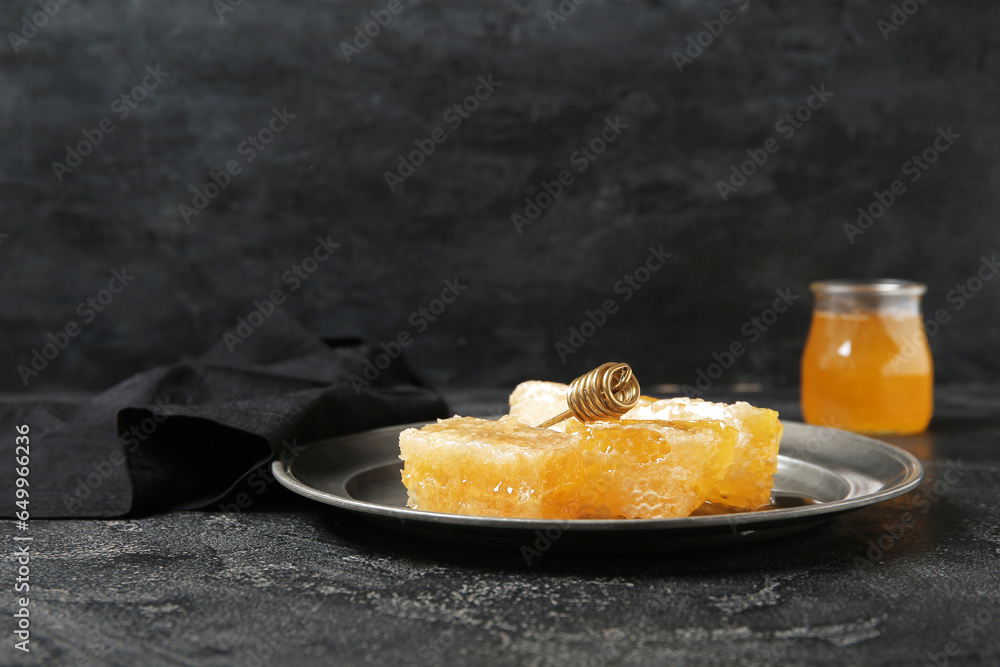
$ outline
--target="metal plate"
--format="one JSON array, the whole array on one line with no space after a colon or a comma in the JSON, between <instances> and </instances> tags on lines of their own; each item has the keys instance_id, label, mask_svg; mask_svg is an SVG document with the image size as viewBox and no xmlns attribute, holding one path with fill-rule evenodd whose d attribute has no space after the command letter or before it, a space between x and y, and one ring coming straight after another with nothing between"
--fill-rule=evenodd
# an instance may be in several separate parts
<instances>
[{"instance_id":1,"label":"metal plate","mask_svg":"<svg viewBox=\"0 0 1000 667\"><path fill-rule=\"evenodd\" d=\"M579 520L565 521L499 518L425 512L406 508L406 490L401 481L398 436L403 429L424 424L400 425L314 442L291 463L273 462L272 471L278 481L293 492L361 515L408 534L459 544L494 547L527 546L591 552L621 552L699 548L769 539L807 529L840 514L902 495L916 487L924 476L922 466L913 456L884 442L843 431L783 421L785 429L779 455L773 495L779 505L782 498L806 498L815 503L746 513L666 519L630 520Z\"/></svg>"}]
</instances>

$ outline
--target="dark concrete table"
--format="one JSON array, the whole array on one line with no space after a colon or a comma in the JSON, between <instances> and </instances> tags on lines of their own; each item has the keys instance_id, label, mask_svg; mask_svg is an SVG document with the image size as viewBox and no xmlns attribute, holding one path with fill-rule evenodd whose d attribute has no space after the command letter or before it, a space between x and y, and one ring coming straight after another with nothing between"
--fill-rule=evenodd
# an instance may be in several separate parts
<instances>
[{"instance_id":1,"label":"dark concrete table","mask_svg":"<svg viewBox=\"0 0 1000 667\"><path fill-rule=\"evenodd\" d=\"M1 655L4 663L79 665L279 664L608 665L999 664L1000 646L1000 387L939 387L936 416L928 435L893 440L926 462L927 480L910 495L850 514L796 536L733 549L623 557L551 555L528 566L518 552L493 552L427 543L388 532L353 516L295 496L272 484L246 510L173 513L130 521L32 521L35 554L32 564L32 652L26 661L7 632ZM505 397L495 392L449 392L453 407L464 413L495 414ZM794 391L742 396L792 419L800 418Z\"/></svg>"}]
</instances>

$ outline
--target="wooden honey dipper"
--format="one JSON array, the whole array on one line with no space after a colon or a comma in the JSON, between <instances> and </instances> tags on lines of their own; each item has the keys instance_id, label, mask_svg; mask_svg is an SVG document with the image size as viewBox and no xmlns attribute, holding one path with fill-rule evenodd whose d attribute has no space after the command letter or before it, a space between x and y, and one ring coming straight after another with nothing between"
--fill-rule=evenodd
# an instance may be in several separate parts
<instances>
[{"instance_id":1,"label":"wooden honey dipper","mask_svg":"<svg viewBox=\"0 0 1000 667\"><path fill-rule=\"evenodd\" d=\"M619 417L636 405L640 396L640 386L629 365L624 363L608 362L572 381L568 389L566 398L569 409L539 425L538 428L546 428L574 416L584 422L589 422Z\"/></svg>"}]
</instances>

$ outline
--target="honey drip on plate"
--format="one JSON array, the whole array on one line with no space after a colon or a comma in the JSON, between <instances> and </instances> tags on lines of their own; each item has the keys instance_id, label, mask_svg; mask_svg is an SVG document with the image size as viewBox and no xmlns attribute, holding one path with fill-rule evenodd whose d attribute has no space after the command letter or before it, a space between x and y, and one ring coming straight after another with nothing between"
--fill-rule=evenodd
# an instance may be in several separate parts
<instances>
[{"instance_id":1,"label":"honey drip on plate","mask_svg":"<svg viewBox=\"0 0 1000 667\"><path fill-rule=\"evenodd\" d=\"M795 496L783 496L772 496L769 503L758 507L752 510L744 510L706 502L694 510L690 516L710 516L751 513L771 510L810 506L820 503L810 498Z\"/></svg>"}]
</instances>

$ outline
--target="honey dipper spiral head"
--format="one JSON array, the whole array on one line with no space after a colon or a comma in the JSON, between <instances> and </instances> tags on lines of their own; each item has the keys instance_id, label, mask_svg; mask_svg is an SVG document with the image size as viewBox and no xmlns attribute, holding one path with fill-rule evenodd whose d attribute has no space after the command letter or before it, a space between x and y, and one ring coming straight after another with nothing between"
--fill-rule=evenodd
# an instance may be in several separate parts
<instances>
[{"instance_id":1,"label":"honey dipper spiral head","mask_svg":"<svg viewBox=\"0 0 1000 667\"><path fill-rule=\"evenodd\" d=\"M608 362L582 376L578 377L571 383L567 392L567 402L570 409L538 426L544 429L573 415L583 422L591 422L603 419L617 418L636 405L640 396L640 388L637 380L628 364L612 362Z\"/></svg>"}]
</instances>

